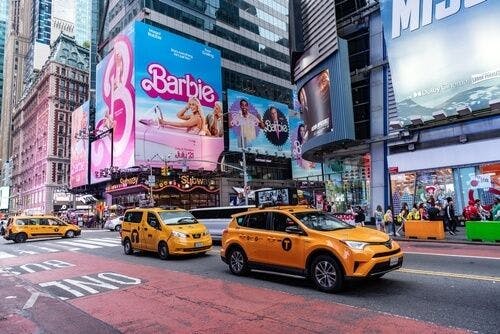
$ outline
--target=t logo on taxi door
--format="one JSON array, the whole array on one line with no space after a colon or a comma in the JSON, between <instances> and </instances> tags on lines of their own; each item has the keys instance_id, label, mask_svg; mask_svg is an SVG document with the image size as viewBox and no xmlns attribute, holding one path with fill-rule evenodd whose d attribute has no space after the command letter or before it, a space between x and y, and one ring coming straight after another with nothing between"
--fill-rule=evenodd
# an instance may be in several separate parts
<instances>
[{"instance_id":1,"label":"t logo on taxi door","mask_svg":"<svg viewBox=\"0 0 500 334\"><path fill-rule=\"evenodd\" d=\"M286 238L282 240L282 247L285 251L289 251L292 247L292 243L291 239L287 238Z\"/></svg>"}]
</instances>

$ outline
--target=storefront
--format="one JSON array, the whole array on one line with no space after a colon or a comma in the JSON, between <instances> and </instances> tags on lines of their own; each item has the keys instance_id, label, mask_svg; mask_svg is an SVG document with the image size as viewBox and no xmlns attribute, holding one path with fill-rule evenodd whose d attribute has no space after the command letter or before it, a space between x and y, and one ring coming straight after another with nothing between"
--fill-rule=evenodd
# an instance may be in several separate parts
<instances>
[{"instance_id":1,"label":"storefront","mask_svg":"<svg viewBox=\"0 0 500 334\"><path fill-rule=\"evenodd\" d=\"M441 168L391 174L391 190L392 204L395 212L399 212L403 202L407 203L410 207L415 203L426 203L431 196L440 204L444 205L447 197L452 197L455 202L456 214L461 214L464 207L468 205L469 201L479 199L482 205L488 208L495 202L495 196L500 196L500 162L495 163L491 163L445 168Z\"/></svg>"},{"instance_id":2,"label":"storefront","mask_svg":"<svg viewBox=\"0 0 500 334\"><path fill-rule=\"evenodd\" d=\"M173 176L156 177L155 183L151 186L148 185L146 176L139 176L123 177L116 181L109 184L106 188L106 193L111 196L111 201L113 205L117 205L126 208L131 208L146 205L150 203L150 197L152 193L155 206L176 207L187 209L202 207L206 207L219 206L220 200L218 181L214 179L186 174L181 174Z\"/></svg>"}]
</instances>

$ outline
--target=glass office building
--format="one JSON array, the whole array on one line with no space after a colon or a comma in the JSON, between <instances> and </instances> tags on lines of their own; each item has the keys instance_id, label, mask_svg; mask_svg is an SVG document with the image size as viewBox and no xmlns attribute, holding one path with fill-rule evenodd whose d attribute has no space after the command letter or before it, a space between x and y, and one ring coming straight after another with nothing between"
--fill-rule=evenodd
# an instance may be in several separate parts
<instances>
[{"instance_id":1,"label":"glass office building","mask_svg":"<svg viewBox=\"0 0 500 334\"><path fill-rule=\"evenodd\" d=\"M0 110L2 109L3 93L3 89L4 73L3 69L4 65L4 60L5 46L7 29L8 15L8 1L2 1L0 4Z\"/></svg>"}]
</instances>

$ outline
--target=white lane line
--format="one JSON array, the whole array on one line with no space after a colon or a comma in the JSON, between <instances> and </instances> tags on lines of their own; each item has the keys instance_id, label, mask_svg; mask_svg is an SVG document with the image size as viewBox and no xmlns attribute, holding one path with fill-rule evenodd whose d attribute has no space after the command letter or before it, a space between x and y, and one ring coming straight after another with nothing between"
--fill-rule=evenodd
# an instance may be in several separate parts
<instances>
[{"instance_id":1,"label":"white lane line","mask_svg":"<svg viewBox=\"0 0 500 334\"><path fill-rule=\"evenodd\" d=\"M0 259L10 258L17 257L17 256L6 252L0 251Z\"/></svg>"},{"instance_id":2,"label":"white lane line","mask_svg":"<svg viewBox=\"0 0 500 334\"><path fill-rule=\"evenodd\" d=\"M500 258L496 257L481 256L465 255L450 254L436 253L416 252L408 251L404 251L404 248L403 250L404 254L410 254L423 255L442 256L451 257L470 258L485 259L496 260L500 260Z\"/></svg>"},{"instance_id":3,"label":"white lane line","mask_svg":"<svg viewBox=\"0 0 500 334\"><path fill-rule=\"evenodd\" d=\"M466 274L455 273L445 272L439 272L424 270L413 269L407 268L402 268L397 271L400 272L414 274L427 275L434 276L438 276L458 278L466 279L479 280L498 282L500 281L500 277L490 276L485 276Z\"/></svg>"},{"instance_id":4,"label":"white lane line","mask_svg":"<svg viewBox=\"0 0 500 334\"><path fill-rule=\"evenodd\" d=\"M60 250L47 247L41 246L32 245L32 247L33 247L46 251L50 253L56 252L60 252Z\"/></svg>"},{"instance_id":5,"label":"white lane line","mask_svg":"<svg viewBox=\"0 0 500 334\"><path fill-rule=\"evenodd\" d=\"M91 249L95 249L102 248L101 246L92 245L88 244L84 244L79 242L67 241L59 241L58 244L62 244L79 247Z\"/></svg>"},{"instance_id":6,"label":"white lane line","mask_svg":"<svg viewBox=\"0 0 500 334\"><path fill-rule=\"evenodd\" d=\"M53 244L52 246L60 248L64 251L78 251L81 249L77 247L73 247L57 244Z\"/></svg>"},{"instance_id":7,"label":"white lane line","mask_svg":"<svg viewBox=\"0 0 500 334\"><path fill-rule=\"evenodd\" d=\"M114 243L121 244L121 239L102 238L86 238L81 240L87 240L102 241Z\"/></svg>"},{"instance_id":8,"label":"white lane line","mask_svg":"<svg viewBox=\"0 0 500 334\"><path fill-rule=\"evenodd\" d=\"M81 239L77 242L80 243L94 245L98 245L106 247L114 247L119 246L118 244L105 241L97 241L86 239Z\"/></svg>"}]
</instances>

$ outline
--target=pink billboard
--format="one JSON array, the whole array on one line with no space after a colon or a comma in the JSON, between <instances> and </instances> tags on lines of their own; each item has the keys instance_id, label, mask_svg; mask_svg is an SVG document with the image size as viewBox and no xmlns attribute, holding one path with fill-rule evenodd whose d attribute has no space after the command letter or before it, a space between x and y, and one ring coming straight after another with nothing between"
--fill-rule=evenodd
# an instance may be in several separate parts
<instances>
[{"instance_id":1,"label":"pink billboard","mask_svg":"<svg viewBox=\"0 0 500 334\"><path fill-rule=\"evenodd\" d=\"M91 184L109 180L109 169L119 169L142 165L157 167L162 166L166 163L173 168L185 168L215 170L224 146L221 64L220 51L140 22L134 22L112 42L112 51L97 65L96 104L96 123L94 137L91 147Z\"/></svg>"},{"instance_id":2,"label":"pink billboard","mask_svg":"<svg viewBox=\"0 0 500 334\"><path fill-rule=\"evenodd\" d=\"M87 102L72 112L71 141L70 176L70 189L88 184L88 145L89 107L89 103Z\"/></svg>"}]
</instances>

